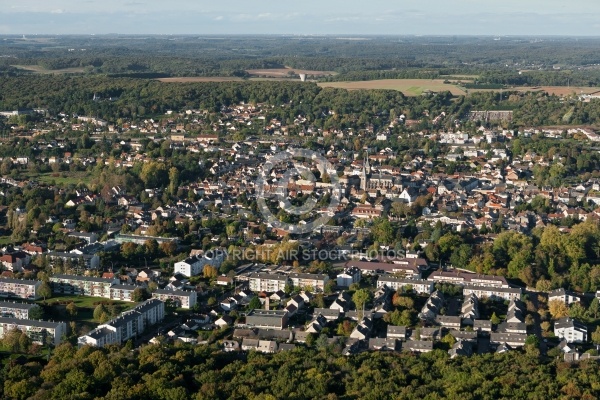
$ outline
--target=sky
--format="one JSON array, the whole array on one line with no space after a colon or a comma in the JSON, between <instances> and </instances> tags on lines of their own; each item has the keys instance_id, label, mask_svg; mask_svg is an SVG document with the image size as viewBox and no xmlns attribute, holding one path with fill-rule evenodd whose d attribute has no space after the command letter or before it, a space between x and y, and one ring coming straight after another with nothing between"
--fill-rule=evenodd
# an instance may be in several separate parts
<instances>
[{"instance_id":1,"label":"sky","mask_svg":"<svg viewBox=\"0 0 600 400\"><path fill-rule=\"evenodd\" d=\"M0 34L103 34L110 33L133 34L329 34L377 35L553 35L600 36L600 0L406 0L402 1L366 0L305 0L301 1L243 0L212 1L197 0L0 0Z\"/></svg>"}]
</instances>

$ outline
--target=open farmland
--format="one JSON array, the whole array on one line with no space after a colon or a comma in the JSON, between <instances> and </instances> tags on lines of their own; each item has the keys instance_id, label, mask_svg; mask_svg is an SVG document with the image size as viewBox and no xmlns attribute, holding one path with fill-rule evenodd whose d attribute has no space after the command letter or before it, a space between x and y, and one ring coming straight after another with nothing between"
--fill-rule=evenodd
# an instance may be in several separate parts
<instances>
[{"instance_id":1,"label":"open farmland","mask_svg":"<svg viewBox=\"0 0 600 400\"><path fill-rule=\"evenodd\" d=\"M535 87L519 87L512 89L506 89L509 90L517 90L523 92L532 91L544 91L554 95L564 96L574 94L580 95L583 94L590 94L595 93L600 91L600 87L593 87L553 86L539 86Z\"/></svg>"},{"instance_id":2,"label":"open farmland","mask_svg":"<svg viewBox=\"0 0 600 400\"><path fill-rule=\"evenodd\" d=\"M286 68L276 69L250 69L246 71L249 75L256 76L272 77L279 78L286 77L292 74L305 74L310 77L319 77L332 75L336 75L337 73L333 71L325 71L311 70L295 69L287 67Z\"/></svg>"},{"instance_id":3,"label":"open farmland","mask_svg":"<svg viewBox=\"0 0 600 400\"><path fill-rule=\"evenodd\" d=\"M24 70L40 74L60 74L77 73L81 73L85 72L84 68L82 67L67 68L54 70L50 70L38 65L13 65L13 67Z\"/></svg>"},{"instance_id":4,"label":"open farmland","mask_svg":"<svg viewBox=\"0 0 600 400\"><path fill-rule=\"evenodd\" d=\"M439 92L444 91L449 91L454 95L464 95L465 91L457 86L449 84L444 84L442 79L384 79L382 80L361 81L339 82L328 82L318 83L322 87L328 87L341 88L350 90L369 89L380 89L397 90L408 96L417 96L427 91Z\"/></svg>"}]
</instances>

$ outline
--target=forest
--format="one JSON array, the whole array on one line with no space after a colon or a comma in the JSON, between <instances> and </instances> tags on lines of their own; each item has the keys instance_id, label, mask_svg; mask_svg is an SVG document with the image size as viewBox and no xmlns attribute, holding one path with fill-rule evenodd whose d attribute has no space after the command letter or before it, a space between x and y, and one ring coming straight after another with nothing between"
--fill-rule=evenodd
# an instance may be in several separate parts
<instances>
[{"instance_id":1,"label":"forest","mask_svg":"<svg viewBox=\"0 0 600 400\"><path fill-rule=\"evenodd\" d=\"M490 354L450 359L445 351L439 350L417 356L409 353L363 353L348 357L340 355L340 345L317 340L317 346L311 349L299 346L295 350L269 355L252 352L245 354L219 352L217 343L205 346L175 345L148 345L132 352L129 346L105 348L85 347L78 349L66 342L53 350L49 361L38 358L15 355L5 361L0 374L2 397L8 399L139 399L147 400L222 399L291 399L363 399L367 400L392 399L480 399L484 398L505 399L525 398L536 399L596 399L600 394L600 371L596 361L583 361L575 365L540 357L536 349L502 354Z\"/></svg>"}]
</instances>

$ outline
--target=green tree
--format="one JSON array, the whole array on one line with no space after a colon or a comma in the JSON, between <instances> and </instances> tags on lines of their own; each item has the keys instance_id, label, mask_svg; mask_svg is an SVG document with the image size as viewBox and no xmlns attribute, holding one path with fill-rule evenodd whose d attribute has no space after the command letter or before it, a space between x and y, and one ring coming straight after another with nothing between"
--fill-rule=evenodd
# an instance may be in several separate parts
<instances>
[{"instance_id":1,"label":"green tree","mask_svg":"<svg viewBox=\"0 0 600 400\"><path fill-rule=\"evenodd\" d=\"M590 304L587 310L587 315L592 318L597 319L600 312L600 302L597 297L594 297L590 303Z\"/></svg>"},{"instance_id":2,"label":"green tree","mask_svg":"<svg viewBox=\"0 0 600 400\"><path fill-rule=\"evenodd\" d=\"M74 302L67 303L66 310L71 317L73 317L77 315L78 311L78 309Z\"/></svg>"},{"instance_id":3,"label":"green tree","mask_svg":"<svg viewBox=\"0 0 600 400\"><path fill-rule=\"evenodd\" d=\"M249 303L247 308L250 310L253 309L260 309L262 308L262 304L258 296L253 296Z\"/></svg>"},{"instance_id":4,"label":"green tree","mask_svg":"<svg viewBox=\"0 0 600 400\"><path fill-rule=\"evenodd\" d=\"M150 296L146 289L144 288L139 287L135 289L134 290L132 294L132 300L135 302L141 302L149 298Z\"/></svg>"},{"instance_id":5,"label":"green tree","mask_svg":"<svg viewBox=\"0 0 600 400\"><path fill-rule=\"evenodd\" d=\"M52 290L50 284L47 282L42 282L38 290L38 294L44 299L44 301L52 296Z\"/></svg>"},{"instance_id":6,"label":"green tree","mask_svg":"<svg viewBox=\"0 0 600 400\"><path fill-rule=\"evenodd\" d=\"M353 293L352 299L355 305L357 310L359 310L363 308L372 298L372 294L370 290L366 289L360 289Z\"/></svg>"},{"instance_id":7,"label":"green tree","mask_svg":"<svg viewBox=\"0 0 600 400\"><path fill-rule=\"evenodd\" d=\"M497 316L495 312L494 311L490 319L490 320L492 324L497 325L501 322L500 318Z\"/></svg>"},{"instance_id":8,"label":"green tree","mask_svg":"<svg viewBox=\"0 0 600 400\"><path fill-rule=\"evenodd\" d=\"M600 345L600 326L598 326L594 332L591 335L592 342L597 345Z\"/></svg>"}]
</instances>

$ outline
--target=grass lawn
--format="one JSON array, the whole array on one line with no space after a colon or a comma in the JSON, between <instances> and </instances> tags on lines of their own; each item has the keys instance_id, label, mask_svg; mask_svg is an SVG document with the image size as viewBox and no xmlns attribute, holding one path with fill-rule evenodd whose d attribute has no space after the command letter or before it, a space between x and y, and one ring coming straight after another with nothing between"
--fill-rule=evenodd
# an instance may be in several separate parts
<instances>
[{"instance_id":1,"label":"grass lawn","mask_svg":"<svg viewBox=\"0 0 600 400\"><path fill-rule=\"evenodd\" d=\"M0 236L0 245L6 245L14 243L10 236Z\"/></svg>"},{"instance_id":2,"label":"grass lawn","mask_svg":"<svg viewBox=\"0 0 600 400\"><path fill-rule=\"evenodd\" d=\"M41 174L36 177L32 176L28 178L33 179L37 179L42 183L49 184L53 182L57 185L66 186L71 185L76 185L83 182L87 185L89 182L89 172L62 173L59 173L57 177L52 175L56 174L52 172L50 173Z\"/></svg>"},{"instance_id":3,"label":"grass lawn","mask_svg":"<svg viewBox=\"0 0 600 400\"><path fill-rule=\"evenodd\" d=\"M43 305L46 313L46 319L50 318L61 321L74 321L87 324L92 323L98 324L93 317L94 310L99 303L118 306L121 313L134 307L138 303L130 302L125 302L109 300L105 298L82 296L68 296L52 297L44 302L43 300L37 301L38 304ZM78 309L76 316L70 316L66 310L66 304L70 302L74 302Z\"/></svg>"}]
</instances>

